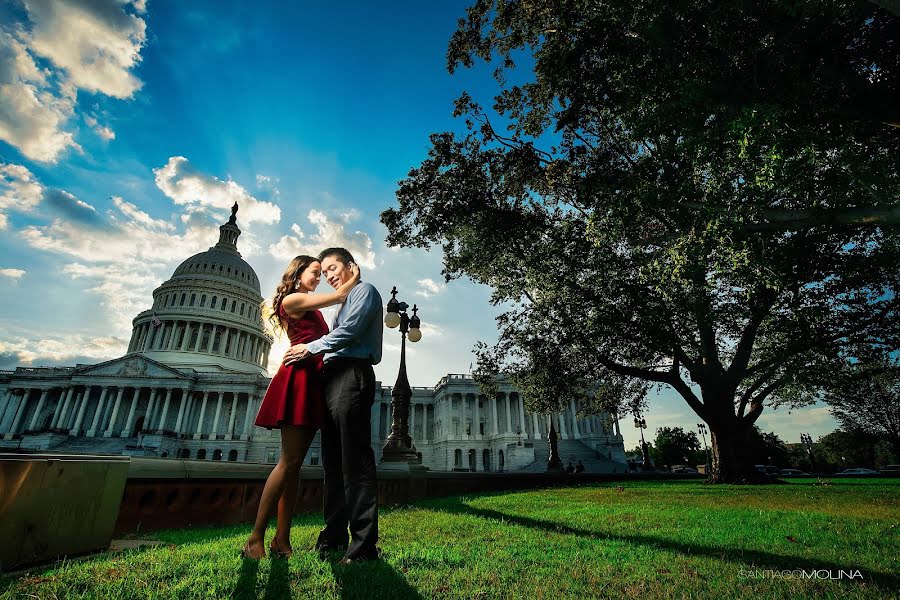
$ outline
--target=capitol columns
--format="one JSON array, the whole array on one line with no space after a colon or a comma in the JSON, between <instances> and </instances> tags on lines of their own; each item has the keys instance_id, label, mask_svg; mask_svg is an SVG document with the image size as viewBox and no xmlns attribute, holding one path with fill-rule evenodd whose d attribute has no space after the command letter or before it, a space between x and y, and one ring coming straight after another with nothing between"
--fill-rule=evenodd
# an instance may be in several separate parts
<instances>
[{"instance_id":1,"label":"capitol columns","mask_svg":"<svg viewBox=\"0 0 900 600\"><path fill-rule=\"evenodd\" d=\"M103 437L112 437L115 424L123 395L125 390L125 386L119 386L109 423L107 430L104 432Z\"/></svg>"},{"instance_id":2,"label":"capitol columns","mask_svg":"<svg viewBox=\"0 0 900 600\"><path fill-rule=\"evenodd\" d=\"M70 433L72 435L79 435L83 422L87 406L89 402L93 386L86 386L81 403L79 407L75 422Z\"/></svg>"},{"instance_id":3,"label":"capitol columns","mask_svg":"<svg viewBox=\"0 0 900 600\"><path fill-rule=\"evenodd\" d=\"M30 431L34 431L37 427L41 412L49 391L48 389L43 389L33 416L28 428ZM23 396L23 406L25 406L25 402L30 396L32 391L37 391L35 390L28 389Z\"/></svg>"},{"instance_id":4,"label":"capitol columns","mask_svg":"<svg viewBox=\"0 0 900 600\"><path fill-rule=\"evenodd\" d=\"M96 410L93 417L91 427L86 433L87 437L95 437L99 426L101 426L99 422L102 416L106 401L109 389L109 386L102 386L101 393Z\"/></svg>"},{"instance_id":5,"label":"capitol columns","mask_svg":"<svg viewBox=\"0 0 900 600\"><path fill-rule=\"evenodd\" d=\"M229 440L233 439L234 430L236 417L236 413L238 401L239 392L233 390L232 395L232 402L230 414L229 419L229 424L225 435L225 439Z\"/></svg>"},{"instance_id":6,"label":"capitol columns","mask_svg":"<svg viewBox=\"0 0 900 600\"><path fill-rule=\"evenodd\" d=\"M176 420L175 429L174 429L176 436L181 435L184 415L187 403L188 403L189 390L187 387L182 389L179 411Z\"/></svg>"},{"instance_id":7,"label":"capitol columns","mask_svg":"<svg viewBox=\"0 0 900 600\"><path fill-rule=\"evenodd\" d=\"M256 402L256 398L255 394L247 393L247 407L244 422L242 435L240 437L241 440L248 440L250 436L250 430L251 424L250 417L255 412L254 407Z\"/></svg>"},{"instance_id":8,"label":"capitol columns","mask_svg":"<svg viewBox=\"0 0 900 600\"><path fill-rule=\"evenodd\" d=\"M209 439L217 439L219 431L219 426L224 393L220 392L216 392L217 398L217 404L214 419L211 427L211 431Z\"/></svg>"},{"instance_id":9,"label":"capitol columns","mask_svg":"<svg viewBox=\"0 0 900 600\"><path fill-rule=\"evenodd\" d=\"M163 433L166 420L170 404L171 397L173 392L173 388L168 388L166 391L166 395L161 415L157 426L155 430L158 435Z\"/></svg>"},{"instance_id":10,"label":"capitol columns","mask_svg":"<svg viewBox=\"0 0 900 600\"><path fill-rule=\"evenodd\" d=\"M62 399L62 393L57 403L57 407L50 425L51 429L62 427L64 416L68 409L72 399L75 389L75 385L70 385L66 392L64 402Z\"/></svg>"},{"instance_id":11,"label":"capitol columns","mask_svg":"<svg viewBox=\"0 0 900 600\"><path fill-rule=\"evenodd\" d=\"M193 439L200 439L203 431L203 425L209 394L208 390L203 393L203 399L201 409L197 426L196 430L193 435Z\"/></svg>"},{"instance_id":12,"label":"capitol columns","mask_svg":"<svg viewBox=\"0 0 900 600\"><path fill-rule=\"evenodd\" d=\"M129 412L124 425L120 433L120 437L131 437L131 431L140 395L141 389L140 387L135 387Z\"/></svg>"}]
</instances>

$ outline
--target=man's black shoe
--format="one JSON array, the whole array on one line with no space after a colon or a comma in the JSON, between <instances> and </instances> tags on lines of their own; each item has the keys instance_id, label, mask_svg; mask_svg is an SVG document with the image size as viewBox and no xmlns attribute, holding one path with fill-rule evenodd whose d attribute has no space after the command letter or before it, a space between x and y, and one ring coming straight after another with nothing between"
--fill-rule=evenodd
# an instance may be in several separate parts
<instances>
[{"instance_id":1,"label":"man's black shoe","mask_svg":"<svg viewBox=\"0 0 900 600\"><path fill-rule=\"evenodd\" d=\"M343 566L359 563L372 561L377 560L380 558L378 554L373 555L361 555L357 557L345 557L339 561L338 565L345 565Z\"/></svg>"}]
</instances>

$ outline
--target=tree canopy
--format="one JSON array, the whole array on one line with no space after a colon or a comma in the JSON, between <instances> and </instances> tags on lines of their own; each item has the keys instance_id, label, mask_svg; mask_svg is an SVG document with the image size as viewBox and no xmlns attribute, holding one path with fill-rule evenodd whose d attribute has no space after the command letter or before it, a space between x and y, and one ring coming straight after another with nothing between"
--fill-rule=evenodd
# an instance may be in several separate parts
<instances>
[{"instance_id":1,"label":"tree canopy","mask_svg":"<svg viewBox=\"0 0 900 600\"><path fill-rule=\"evenodd\" d=\"M493 287L492 301L509 309L498 319L499 343L478 348L480 373L507 372L520 387L533 408L551 409L576 399L583 410L623 412L636 408L652 385L672 387L711 428L714 481L735 481L754 473L741 447L767 402L802 404L815 400L828 376L848 365L858 345L897 349L900 336L897 290L900 247L897 234L900 169L900 18L870 2L747 2L640 0L478 0L461 20L448 48L448 70L471 66L476 60L495 61L498 91L490 108L464 93L454 111L466 121L467 134L433 133L427 158L398 185L398 205L382 213L390 245L443 248L446 279L464 276ZM523 75L516 62L528 64L531 78L518 86L507 82Z\"/></svg>"}]
</instances>

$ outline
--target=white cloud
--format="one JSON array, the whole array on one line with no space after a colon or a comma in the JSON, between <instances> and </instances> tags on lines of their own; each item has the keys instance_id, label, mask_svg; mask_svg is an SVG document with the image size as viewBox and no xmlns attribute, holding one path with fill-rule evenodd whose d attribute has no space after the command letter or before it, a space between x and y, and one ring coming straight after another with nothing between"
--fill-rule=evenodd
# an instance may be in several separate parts
<instances>
[{"instance_id":1,"label":"white cloud","mask_svg":"<svg viewBox=\"0 0 900 600\"><path fill-rule=\"evenodd\" d=\"M285 235L269 247L269 253L282 260L288 260L300 254L316 255L327 247L343 247L350 251L362 267L374 269L376 265L370 237L363 231L347 232L344 225L358 213L352 210L339 213L336 221L332 221L325 213L314 209L310 211L307 217L310 223L316 228L316 232L307 235L296 222L291 228L293 235Z\"/></svg>"},{"instance_id":2,"label":"white cloud","mask_svg":"<svg viewBox=\"0 0 900 600\"><path fill-rule=\"evenodd\" d=\"M235 201L239 206L239 219L244 223L260 222L268 224L280 222L281 210L276 204L257 200L241 186L232 180L222 181L215 177L201 173L192 167L187 159L180 156L174 156L162 167L154 169L156 186L177 204L184 206L191 212L208 212L220 217L227 215Z\"/></svg>"},{"instance_id":3,"label":"white cloud","mask_svg":"<svg viewBox=\"0 0 900 600\"><path fill-rule=\"evenodd\" d=\"M97 119L91 116L85 116L84 119L86 123L90 126L101 139L108 141L115 139L115 132L107 126L101 125L97 120Z\"/></svg>"},{"instance_id":4,"label":"white cloud","mask_svg":"<svg viewBox=\"0 0 900 600\"><path fill-rule=\"evenodd\" d=\"M438 294L446 288L446 284L440 284L429 278L417 280L417 282L421 288L415 292L416 295L428 298L432 297Z\"/></svg>"},{"instance_id":5,"label":"white cloud","mask_svg":"<svg viewBox=\"0 0 900 600\"><path fill-rule=\"evenodd\" d=\"M60 85L48 80L48 73L39 69L27 50L26 45L19 38L25 35L20 31L15 36L6 31L0 31L0 138L19 149L24 155L34 160L52 162L68 147L79 148L71 133L61 131L62 126L74 112L76 93L72 86Z\"/></svg>"},{"instance_id":6,"label":"white cloud","mask_svg":"<svg viewBox=\"0 0 900 600\"><path fill-rule=\"evenodd\" d=\"M173 224L162 220L153 219L149 214L138 209L135 205L128 202L117 196L111 197L115 206L129 219L138 224L146 227L150 229L154 229L170 231L174 231L175 228Z\"/></svg>"},{"instance_id":7,"label":"white cloud","mask_svg":"<svg viewBox=\"0 0 900 600\"><path fill-rule=\"evenodd\" d=\"M146 40L146 23L142 18L125 12L121 0L26 0L25 4L33 27L31 34L31 48L38 54L49 59L58 67L64 70L73 84L79 88L118 98L129 98L142 86L142 82L129 71L141 60L140 52Z\"/></svg>"},{"instance_id":8,"label":"white cloud","mask_svg":"<svg viewBox=\"0 0 900 600\"><path fill-rule=\"evenodd\" d=\"M258 188L265 189L275 189L275 187L279 182L279 178L271 176L261 175L263 174L256 174L256 184Z\"/></svg>"},{"instance_id":9,"label":"white cloud","mask_svg":"<svg viewBox=\"0 0 900 600\"><path fill-rule=\"evenodd\" d=\"M44 193L44 189L42 185L26 167L8 163L0 163L0 229L5 229L8 225L7 217L5 211L14 210L27 213L32 211L40 202Z\"/></svg>"},{"instance_id":10,"label":"white cloud","mask_svg":"<svg viewBox=\"0 0 900 600\"><path fill-rule=\"evenodd\" d=\"M53 164L67 148L83 151L71 132L64 130L74 114L79 89L119 98L130 98L142 83L130 70L140 61L140 52L146 39L146 25L143 19L125 11L127 3L120 0L24 0L27 20L8 24L0 33L0 138L17 148L30 159ZM108 126L90 125L104 139L112 139L115 134ZM46 69L38 66L37 57L48 60ZM141 12L143 2L135 7Z\"/></svg>"},{"instance_id":11,"label":"white cloud","mask_svg":"<svg viewBox=\"0 0 900 600\"><path fill-rule=\"evenodd\" d=\"M7 268L0 268L0 276L8 278L14 280L14 281L19 279L26 274L26 271L21 269Z\"/></svg>"},{"instance_id":12,"label":"white cloud","mask_svg":"<svg viewBox=\"0 0 900 600\"><path fill-rule=\"evenodd\" d=\"M0 354L15 355L17 362L27 365L40 364L44 361L56 363L60 363L74 357L101 360L111 359L123 355L127 349L127 340L115 337L91 337L79 334L48 338L36 340L31 340L23 338L17 338L6 341L0 341Z\"/></svg>"}]
</instances>

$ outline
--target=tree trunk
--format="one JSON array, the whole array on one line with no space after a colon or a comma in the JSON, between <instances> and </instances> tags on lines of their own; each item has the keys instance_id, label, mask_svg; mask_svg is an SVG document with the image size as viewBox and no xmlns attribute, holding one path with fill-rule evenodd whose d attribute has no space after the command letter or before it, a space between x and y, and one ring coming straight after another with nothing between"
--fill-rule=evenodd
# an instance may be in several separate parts
<instances>
[{"instance_id":1,"label":"tree trunk","mask_svg":"<svg viewBox=\"0 0 900 600\"><path fill-rule=\"evenodd\" d=\"M768 481L768 477L756 470L748 453L749 447L749 435L750 427L740 422L735 416L722 422L710 422L709 426L711 434L711 455L712 468L706 483L760 483Z\"/></svg>"}]
</instances>

